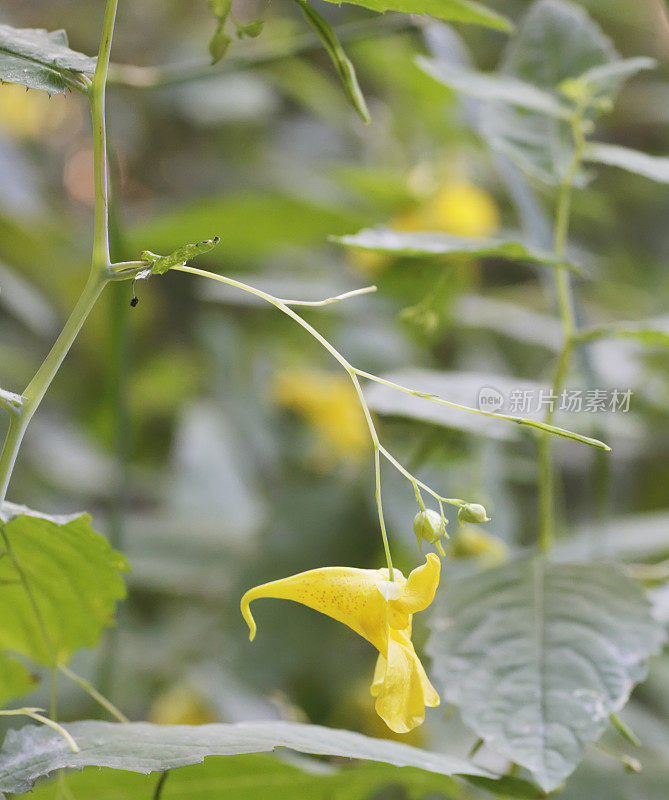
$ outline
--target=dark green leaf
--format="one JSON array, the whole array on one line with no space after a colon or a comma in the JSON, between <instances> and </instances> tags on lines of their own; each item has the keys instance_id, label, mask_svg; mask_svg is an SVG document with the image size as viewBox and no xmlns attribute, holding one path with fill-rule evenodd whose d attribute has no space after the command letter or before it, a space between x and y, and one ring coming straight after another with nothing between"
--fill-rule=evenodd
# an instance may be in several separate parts
<instances>
[{"instance_id":1,"label":"dark green leaf","mask_svg":"<svg viewBox=\"0 0 669 800\"><path fill-rule=\"evenodd\" d=\"M589 142L584 153L584 159L589 162L599 163L617 167L661 183L669 183L669 158L649 155L639 151L612 144Z\"/></svg>"},{"instance_id":2,"label":"dark green leaf","mask_svg":"<svg viewBox=\"0 0 669 800\"><path fill-rule=\"evenodd\" d=\"M400 232L385 228L364 229L356 234L332 238L332 240L350 247L401 256L420 257L431 257L440 256L451 258L463 256L501 258L566 269L572 272L579 272L577 266L555 256L515 240L504 240L461 237L443 233L419 232Z\"/></svg>"},{"instance_id":3,"label":"dark green leaf","mask_svg":"<svg viewBox=\"0 0 669 800\"><path fill-rule=\"evenodd\" d=\"M56 31L50 33L42 29L19 29L0 24L0 82L16 83L34 89L44 90L50 94L64 92L67 87L82 89L83 85L80 75L94 73L96 60L68 48L67 36L64 30Z\"/></svg>"},{"instance_id":4,"label":"dark green leaf","mask_svg":"<svg viewBox=\"0 0 669 800\"><path fill-rule=\"evenodd\" d=\"M220 242L219 236L193 244L184 245L178 248L167 256L159 256L149 251L143 251L140 258L150 264L151 274L163 274L173 267L178 266L183 266L187 261L211 250Z\"/></svg>"},{"instance_id":5,"label":"dark green leaf","mask_svg":"<svg viewBox=\"0 0 669 800\"><path fill-rule=\"evenodd\" d=\"M379 12L396 11L411 14L429 15L442 20L477 24L507 32L513 29L512 22L502 15L473 0L343 0L350 3ZM335 4L340 5L340 0L326 0Z\"/></svg>"},{"instance_id":6,"label":"dark green leaf","mask_svg":"<svg viewBox=\"0 0 669 800\"><path fill-rule=\"evenodd\" d=\"M304 0L296 0L302 11L305 18L317 35L328 53L336 69L350 103L366 124L370 122L369 112L363 95L360 89L354 67L332 29L319 13Z\"/></svg>"},{"instance_id":7,"label":"dark green leaf","mask_svg":"<svg viewBox=\"0 0 669 800\"><path fill-rule=\"evenodd\" d=\"M75 754L60 735L48 728L29 725L17 731L10 731L0 752L0 792L23 793L29 791L38 778L64 767L104 766L146 774L202 762L208 755L234 755L269 752L278 747L286 747L303 753L361 759L402 766L412 766L442 775L467 774L494 777L490 772L463 759L425 751L390 740L375 739L353 732L291 722L264 722L191 726L164 726L145 723L119 724L94 721L72 723L66 726L81 750Z\"/></svg>"},{"instance_id":8,"label":"dark green leaf","mask_svg":"<svg viewBox=\"0 0 669 800\"><path fill-rule=\"evenodd\" d=\"M582 759L586 745L599 737L608 723L609 714L617 712L626 702L634 685L646 676L648 657L660 651L666 632L651 616L650 606L640 589L613 564L549 564L542 559L522 560L450 583L438 598L431 619L431 634L427 648L433 659L432 670L446 700L460 707L463 719L491 748L529 770L545 791L554 790Z\"/></svg>"},{"instance_id":9,"label":"dark green leaf","mask_svg":"<svg viewBox=\"0 0 669 800\"><path fill-rule=\"evenodd\" d=\"M130 569L124 557L112 549L107 540L92 529L90 516L86 514L66 517L49 517L6 503L2 509L2 544L12 551L0 560L0 582L9 581L8 585L0 585L0 649L10 649L24 654L40 664L65 663L76 650L96 644L104 627L112 624L116 602L125 596L125 588L120 572ZM37 606L48 640L36 615L32 600ZM30 588L31 597L26 590L24 580Z\"/></svg>"}]
</instances>

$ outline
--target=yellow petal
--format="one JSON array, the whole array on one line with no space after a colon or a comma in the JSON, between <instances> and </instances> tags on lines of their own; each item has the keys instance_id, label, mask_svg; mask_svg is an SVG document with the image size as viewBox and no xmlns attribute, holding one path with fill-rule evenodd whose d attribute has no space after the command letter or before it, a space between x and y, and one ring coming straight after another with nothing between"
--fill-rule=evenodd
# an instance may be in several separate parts
<instances>
[{"instance_id":1,"label":"yellow petal","mask_svg":"<svg viewBox=\"0 0 669 800\"><path fill-rule=\"evenodd\" d=\"M397 733L407 733L424 721L426 706L434 707L439 705L439 696L427 676L408 636L400 631L392 630L389 638L387 658L381 653L378 658L370 693L376 698L375 708L378 714L386 723L390 729Z\"/></svg>"},{"instance_id":2,"label":"yellow petal","mask_svg":"<svg viewBox=\"0 0 669 800\"><path fill-rule=\"evenodd\" d=\"M260 598L272 598L293 600L331 617L346 625L369 641L381 652L385 651L387 646L388 614L389 605L378 588L379 583L387 579L381 570L368 570L345 567L326 567L309 571L258 586L246 592L241 601L241 610L250 630L250 639L255 638L256 626L250 610L250 602Z\"/></svg>"},{"instance_id":3,"label":"yellow petal","mask_svg":"<svg viewBox=\"0 0 669 800\"><path fill-rule=\"evenodd\" d=\"M424 610L429 606L434 598L439 583L440 573L440 559L435 554L431 553L426 556L426 563L415 569L411 572L404 585L401 596L397 599L388 601L391 612L389 619L391 627L400 630L407 628L411 614Z\"/></svg>"}]
</instances>

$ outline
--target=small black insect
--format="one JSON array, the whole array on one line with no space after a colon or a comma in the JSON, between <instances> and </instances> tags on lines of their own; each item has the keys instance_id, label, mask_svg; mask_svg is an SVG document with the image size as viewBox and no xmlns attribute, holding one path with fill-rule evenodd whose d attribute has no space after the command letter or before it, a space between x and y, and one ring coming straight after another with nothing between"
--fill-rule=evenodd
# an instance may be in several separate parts
<instances>
[{"instance_id":1,"label":"small black insect","mask_svg":"<svg viewBox=\"0 0 669 800\"><path fill-rule=\"evenodd\" d=\"M135 307L138 305L139 299L137 296L134 296L130 301L130 306L134 308Z\"/></svg>"}]
</instances>

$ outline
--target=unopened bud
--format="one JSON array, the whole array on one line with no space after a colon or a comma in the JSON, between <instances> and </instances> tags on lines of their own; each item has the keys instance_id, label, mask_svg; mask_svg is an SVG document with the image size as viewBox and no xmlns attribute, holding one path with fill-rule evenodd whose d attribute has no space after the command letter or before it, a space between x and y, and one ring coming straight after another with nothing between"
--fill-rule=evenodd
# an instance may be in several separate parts
<instances>
[{"instance_id":1,"label":"unopened bud","mask_svg":"<svg viewBox=\"0 0 669 800\"><path fill-rule=\"evenodd\" d=\"M427 509L418 512L414 518L413 523L414 530L418 543L422 548L422 540L426 541L432 544L436 543L446 535L446 527L447 521L442 515L431 509Z\"/></svg>"},{"instance_id":2,"label":"unopened bud","mask_svg":"<svg viewBox=\"0 0 669 800\"><path fill-rule=\"evenodd\" d=\"M458 519L461 524L466 523L481 523L491 521L487 514L485 507L479 504L466 504L460 508L458 514Z\"/></svg>"}]
</instances>

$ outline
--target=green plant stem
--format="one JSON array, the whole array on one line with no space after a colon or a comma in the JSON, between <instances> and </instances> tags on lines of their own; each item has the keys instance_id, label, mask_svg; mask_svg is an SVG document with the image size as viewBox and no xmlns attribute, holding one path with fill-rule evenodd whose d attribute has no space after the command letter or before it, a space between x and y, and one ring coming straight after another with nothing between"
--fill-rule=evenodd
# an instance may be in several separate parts
<instances>
[{"instance_id":1,"label":"green plant stem","mask_svg":"<svg viewBox=\"0 0 669 800\"><path fill-rule=\"evenodd\" d=\"M559 259L564 259L567 243L574 181L581 166L585 144L583 129L583 115L587 101L584 97L576 108L570 121L574 146L573 157L558 190L554 236L554 254ZM574 341L577 335L571 277L565 269L557 269L556 274L556 283L558 307L563 333L563 342L552 384L551 394L555 399L547 408L544 424L551 426L554 414L554 405L564 386L569 369ZM554 540L555 490L555 472L551 454L552 442L548 433L544 433L539 440L538 451L539 479L539 550L544 553L549 551Z\"/></svg>"},{"instance_id":2,"label":"green plant stem","mask_svg":"<svg viewBox=\"0 0 669 800\"><path fill-rule=\"evenodd\" d=\"M88 93L91 106L94 149L94 181L95 187L94 236L91 269L82 293L56 341L23 393L21 405L12 416L0 456L0 508L5 501L9 484L26 430L89 314L108 281L108 269L110 265L108 237L108 190L105 117L105 90L115 18L118 0L107 0L97 64L92 83ZM57 686L58 670L57 657L32 589L20 564L16 559L3 526L1 532L7 553L12 561L32 607L51 661L51 712L54 719L57 714ZM54 727L58 723L31 714Z\"/></svg>"},{"instance_id":3,"label":"green plant stem","mask_svg":"<svg viewBox=\"0 0 669 800\"><path fill-rule=\"evenodd\" d=\"M118 0L107 0L96 67L89 93L93 130L94 156L94 238L92 264L92 270L104 270L110 265L108 223L108 180L106 124L105 117L106 87L110 57Z\"/></svg>"},{"instance_id":4,"label":"green plant stem","mask_svg":"<svg viewBox=\"0 0 669 800\"><path fill-rule=\"evenodd\" d=\"M162 772L158 780L154 791L153 800L160 800L166 782L170 774L169 770Z\"/></svg>"},{"instance_id":5,"label":"green plant stem","mask_svg":"<svg viewBox=\"0 0 669 800\"><path fill-rule=\"evenodd\" d=\"M50 727L58 732L67 742L74 753L79 753L79 748L76 742L73 738L63 727L53 720L48 718L39 713L43 709L28 707L23 707L18 709L0 710L0 716L26 716Z\"/></svg>"},{"instance_id":6,"label":"green plant stem","mask_svg":"<svg viewBox=\"0 0 669 800\"><path fill-rule=\"evenodd\" d=\"M252 294L264 300L278 309L295 321L315 338L341 365L345 369L353 384L365 417L374 449L375 477L375 494L380 527L390 580L394 580L394 573L383 511L381 495L380 456L381 447L376 429L367 403L361 388L357 375L357 370L340 354L338 350L313 327L282 300L257 288L228 277L185 265L173 267L174 271L179 271L214 280Z\"/></svg>"},{"instance_id":7,"label":"green plant stem","mask_svg":"<svg viewBox=\"0 0 669 800\"><path fill-rule=\"evenodd\" d=\"M63 674L78 685L94 700L106 710L121 723L129 723L128 719L122 712L87 680L75 673L65 665L60 665L58 668Z\"/></svg>"}]
</instances>

